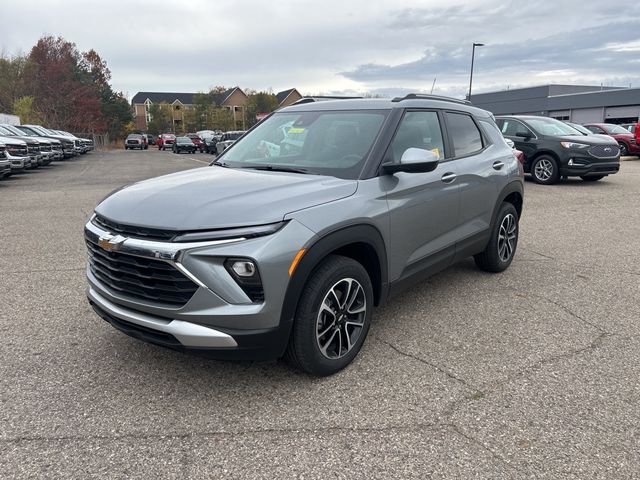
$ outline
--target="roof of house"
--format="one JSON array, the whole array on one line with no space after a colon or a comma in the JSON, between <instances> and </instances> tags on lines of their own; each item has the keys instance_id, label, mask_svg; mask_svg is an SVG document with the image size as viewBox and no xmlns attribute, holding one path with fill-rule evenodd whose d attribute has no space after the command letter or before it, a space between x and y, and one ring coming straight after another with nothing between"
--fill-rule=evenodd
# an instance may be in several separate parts
<instances>
[{"instance_id":1,"label":"roof of house","mask_svg":"<svg viewBox=\"0 0 640 480\"><path fill-rule=\"evenodd\" d=\"M138 92L132 99L132 104L143 104L148 98L153 103L162 103L160 102L172 103L177 100L184 104L192 104L195 93L185 93L163 92Z\"/></svg>"},{"instance_id":2,"label":"roof of house","mask_svg":"<svg viewBox=\"0 0 640 480\"><path fill-rule=\"evenodd\" d=\"M193 97L198 93L186 93L164 92L138 92L132 99L131 104L142 104L148 99L153 103L162 103L160 102L172 103L177 100L186 105L193 104ZM211 94L215 103L219 105L223 104L239 87L234 87L223 91L225 92Z\"/></svg>"},{"instance_id":3,"label":"roof of house","mask_svg":"<svg viewBox=\"0 0 640 480\"><path fill-rule=\"evenodd\" d=\"M296 88L293 88L279 92L276 94L276 98L279 104L281 104L292 92L296 91Z\"/></svg>"}]
</instances>

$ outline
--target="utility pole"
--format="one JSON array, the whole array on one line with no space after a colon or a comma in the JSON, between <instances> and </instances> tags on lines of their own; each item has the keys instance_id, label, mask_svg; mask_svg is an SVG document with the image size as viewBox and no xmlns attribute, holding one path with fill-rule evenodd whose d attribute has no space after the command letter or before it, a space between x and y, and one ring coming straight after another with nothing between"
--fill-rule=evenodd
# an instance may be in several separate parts
<instances>
[{"instance_id":1,"label":"utility pole","mask_svg":"<svg viewBox=\"0 0 640 480\"><path fill-rule=\"evenodd\" d=\"M475 53L475 48L484 46L486 44L480 43L473 43L472 50L471 67L470 74L470 78L468 96L468 100L471 101L472 82L473 78L474 61Z\"/></svg>"}]
</instances>

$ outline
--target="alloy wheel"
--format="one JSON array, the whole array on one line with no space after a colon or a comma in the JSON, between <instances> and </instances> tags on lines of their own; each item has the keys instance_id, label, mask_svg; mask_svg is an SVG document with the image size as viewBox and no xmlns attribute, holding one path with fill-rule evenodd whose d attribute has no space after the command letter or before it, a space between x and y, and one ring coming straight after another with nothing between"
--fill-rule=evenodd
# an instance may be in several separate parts
<instances>
[{"instance_id":1,"label":"alloy wheel","mask_svg":"<svg viewBox=\"0 0 640 480\"><path fill-rule=\"evenodd\" d=\"M498 255L501 261L505 262L509 260L515 251L516 235L517 237L516 230L517 225L514 215L508 214L503 218L498 231L498 240L497 244L498 250Z\"/></svg>"},{"instance_id":2,"label":"alloy wheel","mask_svg":"<svg viewBox=\"0 0 640 480\"><path fill-rule=\"evenodd\" d=\"M553 176L554 170L554 166L550 160L544 158L537 162L534 169L534 173L537 179L543 182L547 181Z\"/></svg>"},{"instance_id":3,"label":"alloy wheel","mask_svg":"<svg viewBox=\"0 0 640 480\"><path fill-rule=\"evenodd\" d=\"M316 341L322 355L330 359L338 359L347 354L353 347L362 333L366 317L367 305L365 292L361 284L353 278L344 278L333 285L326 294L320 306L316 323Z\"/></svg>"}]
</instances>

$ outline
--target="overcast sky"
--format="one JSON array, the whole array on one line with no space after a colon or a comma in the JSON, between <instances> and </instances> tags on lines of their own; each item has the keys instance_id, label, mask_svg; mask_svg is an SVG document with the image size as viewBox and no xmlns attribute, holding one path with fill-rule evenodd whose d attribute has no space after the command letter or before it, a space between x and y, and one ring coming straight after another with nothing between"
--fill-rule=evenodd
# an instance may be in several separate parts
<instances>
[{"instance_id":1,"label":"overcast sky","mask_svg":"<svg viewBox=\"0 0 640 480\"><path fill-rule=\"evenodd\" d=\"M472 42L486 43L475 51L474 93L550 83L640 86L640 3L631 1L614 5L602 0L511 1L399 0L303 0L293 1L227 0L152 0L115 0L94 2L83 0L25 0L1 3L0 47L5 55L28 51L43 34L58 35L76 43L80 51L94 48L109 65L114 88L132 96L139 91L203 92L217 85L279 90L296 87L304 94L338 93L349 94L369 92L390 95L411 91L429 91L436 77L434 93L463 97L468 87Z\"/></svg>"}]
</instances>

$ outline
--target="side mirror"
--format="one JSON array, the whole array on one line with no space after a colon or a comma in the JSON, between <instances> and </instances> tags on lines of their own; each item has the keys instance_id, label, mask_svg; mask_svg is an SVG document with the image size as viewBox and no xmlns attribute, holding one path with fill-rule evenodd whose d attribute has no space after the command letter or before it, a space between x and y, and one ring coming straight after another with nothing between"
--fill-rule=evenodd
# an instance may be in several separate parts
<instances>
[{"instance_id":1,"label":"side mirror","mask_svg":"<svg viewBox=\"0 0 640 480\"><path fill-rule=\"evenodd\" d=\"M517 137L521 137L525 139L531 138L531 134L527 131L528 132L516 132L515 135Z\"/></svg>"},{"instance_id":2,"label":"side mirror","mask_svg":"<svg viewBox=\"0 0 640 480\"><path fill-rule=\"evenodd\" d=\"M382 166L385 173L392 174L399 172L416 173L424 173L433 171L437 168L439 161L439 157L433 151L417 148L408 148L403 154L400 160L400 163L393 163L383 164Z\"/></svg>"}]
</instances>

